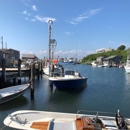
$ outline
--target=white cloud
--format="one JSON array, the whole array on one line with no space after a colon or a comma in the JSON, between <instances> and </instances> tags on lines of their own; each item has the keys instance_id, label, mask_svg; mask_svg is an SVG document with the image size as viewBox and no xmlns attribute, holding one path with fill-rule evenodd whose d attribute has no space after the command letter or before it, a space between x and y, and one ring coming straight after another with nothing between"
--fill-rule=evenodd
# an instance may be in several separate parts
<instances>
[{"instance_id":1,"label":"white cloud","mask_svg":"<svg viewBox=\"0 0 130 130\"><path fill-rule=\"evenodd\" d=\"M38 15L35 16L35 17L38 21L43 22L49 22L47 21L52 20L53 22L56 21L56 18L46 17L42 17Z\"/></svg>"},{"instance_id":2,"label":"white cloud","mask_svg":"<svg viewBox=\"0 0 130 130\"><path fill-rule=\"evenodd\" d=\"M77 24L77 23L89 18L94 15L95 15L101 11L101 8L97 8L99 9L93 9L85 13L81 14L77 17L70 21L70 23L74 25Z\"/></svg>"},{"instance_id":3,"label":"white cloud","mask_svg":"<svg viewBox=\"0 0 130 130\"><path fill-rule=\"evenodd\" d=\"M33 51L23 50L24 51L20 51L20 55L25 54L33 54Z\"/></svg>"},{"instance_id":4,"label":"white cloud","mask_svg":"<svg viewBox=\"0 0 130 130\"><path fill-rule=\"evenodd\" d=\"M26 14L27 14L27 11L25 10L21 13Z\"/></svg>"},{"instance_id":5,"label":"white cloud","mask_svg":"<svg viewBox=\"0 0 130 130\"><path fill-rule=\"evenodd\" d=\"M37 11L37 9L36 5L33 5L32 8L34 11Z\"/></svg>"},{"instance_id":6,"label":"white cloud","mask_svg":"<svg viewBox=\"0 0 130 130\"><path fill-rule=\"evenodd\" d=\"M71 24L76 25L77 23L70 21Z\"/></svg>"},{"instance_id":7,"label":"white cloud","mask_svg":"<svg viewBox=\"0 0 130 130\"><path fill-rule=\"evenodd\" d=\"M25 20L29 20L26 16Z\"/></svg>"},{"instance_id":8,"label":"white cloud","mask_svg":"<svg viewBox=\"0 0 130 130\"><path fill-rule=\"evenodd\" d=\"M63 32L67 35L72 35L74 33L68 32Z\"/></svg>"},{"instance_id":9,"label":"white cloud","mask_svg":"<svg viewBox=\"0 0 130 130\"><path fill-rule=\"evenodd\" d=\"M79 51L75 50L71 50L67 51L58 50L60 51L55 51L54 54L54 58L59 58L57 57L62 58L76 58L81 59L89 54L92 54L96 52L92 51L88 51L90 50L86 51L78 50ZM24 51L20 51L20 55L22 56L22 54L35 54L39 59L43 59L44 57L47 58L48 56L48 52L45 50L40 50L37 52L30 51L26 50L22 50Z\"/></svg>"},{"instance_id":10,"label":"white cloud","mask_svg":"<svg viewBox=\"0 0 130 130\"><path fill-rule=\"evenodd\" d=\"M36 19L31 19L31 21L36 21Z\"/></svg>"}]
</instances>

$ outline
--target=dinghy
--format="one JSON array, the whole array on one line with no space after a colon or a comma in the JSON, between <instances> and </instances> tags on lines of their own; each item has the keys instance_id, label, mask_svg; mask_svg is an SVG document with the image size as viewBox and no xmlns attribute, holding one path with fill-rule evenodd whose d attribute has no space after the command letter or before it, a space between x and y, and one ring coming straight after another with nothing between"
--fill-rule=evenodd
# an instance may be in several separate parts
<instances>
[{"instance_id":1,"label":"dinghy","mask_svg":"<svg viewBox=\"0 0 130 130\"><path fill-rule=\"evenodd\" d=\"M18 85L5 88L1 89L0 90L0 104L4 103L18 97L24 94L27 89L28 88L30 84L21 84L23 85Z\"/></svg>"},{"instance_id":2,"label":"dinghy","mask_svg":"<svg viewBox=\"0 0 130 130\"><path fill-rule=\"evenodd\" d=\"M110 130L115 129L130 130L130 120L129 118L125 118L122 116L120 114L119 109L117 113L99 112L83 110L80 110L76 113L68 113L50 112L44 111L26 110L19 110L21 111L16 111L8 115L4 120L4 124L8 127L14 128L17 129L36 130L34 129L41 130ZM114 116L108 116L109 114Z\"/></svg>"}]
</instances>

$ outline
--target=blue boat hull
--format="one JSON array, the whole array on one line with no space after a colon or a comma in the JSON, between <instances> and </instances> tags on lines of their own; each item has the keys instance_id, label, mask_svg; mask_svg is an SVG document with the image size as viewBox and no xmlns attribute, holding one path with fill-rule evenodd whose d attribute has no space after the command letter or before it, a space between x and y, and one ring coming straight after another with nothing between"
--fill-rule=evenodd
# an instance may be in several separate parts
<instances>
[{"instance_id":1,"label":"blue boat hull","mask_svg":"<svg viewBox=\"0 0 130 130\"><path fill-rule=\"evenodd\" d=\"M75 79L63 80L59 80L51 81L51 82L56 88L60 90L61 89L71 89L76 88L86 83L87 82L87 78L84 78L80 79Z\"/></svg>"}]
</instances>

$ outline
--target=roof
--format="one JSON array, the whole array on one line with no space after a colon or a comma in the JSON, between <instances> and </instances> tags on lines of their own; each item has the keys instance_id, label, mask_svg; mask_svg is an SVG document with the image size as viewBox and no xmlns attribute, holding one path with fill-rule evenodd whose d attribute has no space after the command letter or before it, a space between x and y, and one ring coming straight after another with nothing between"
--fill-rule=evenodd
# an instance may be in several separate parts
<instances>
[{"instance_id":1,"label":"roof","mask_svg":"<svg viewBox=\"0 0 130 130\"><path fill-rule=\"evenodd\" d=\"M9 48L11 49L7 49L7 51L11 50L15 51L20 52L20 51L13 49Z\"/></svg>"},{"instance_id":2,"label":"roof","mask_svg":"<svg viewBox=\"0 0 130 130\"><path fill-rule=\"evenodd\" d=\"M115 55L113 56L111 56L104 59L106 60L112 59L118 56Z\"/></svg>"},{"instance_id":3,"label":"roof","mask_svg":"<svg viewBox=\"0 0 130 130\"><path fill-rule=\"evenodd\" d=\"M38 58L33 54L22 54L22 58Z\"/></svg>"},{"instance_id":4,"label":"roof","mask_svg":"<svg viewBox=\"0 0 130 130\"><path fill-rule=\"evenodd\" d=\"M9 52L7 52L7 51L3 49L4 50L0 49L0 52L3 53L9 54Z\"/></svg>"}]
</instances>

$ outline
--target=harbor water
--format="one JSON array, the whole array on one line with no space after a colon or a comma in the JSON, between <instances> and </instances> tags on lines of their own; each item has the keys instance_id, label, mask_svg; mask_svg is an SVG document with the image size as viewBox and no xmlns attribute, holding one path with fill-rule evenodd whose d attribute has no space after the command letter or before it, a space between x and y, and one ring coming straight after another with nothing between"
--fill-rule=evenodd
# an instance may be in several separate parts
<instances>
[{"instance_id":1,"label":"harbor water","mask_svg":"<svg viewBox=\"0 0 130 130\"><path fill-rule=\"evenodd\" d=\"M42 75L39 79L35 78L35 86L34 99L31 99L30 92L30 88L26 91L24 95L6 103L0 105L0 130L4 127L3 121L8 114L18 110L32 110L49 111L71 113L75 113L79 110L91 110L96 111L111 112L115 112L119 109L121 113L124 117L130 117L130 74L126 74L125 70L124 68L106 67L93 67L90 65L76 64L78 65L69 65L63 64L64 68L73 68L79 72L80 72L82 76L87 76L88 78L87 83L80 87L76 89L64 90L57 90L54 86L50 88L49 83L48 76L44 75ZM27 77L26 80L22 79L22 83L26 83L30 80ZM14 129L6 127L2 130L12 130Z\"/></svg>"}]
</instances>

